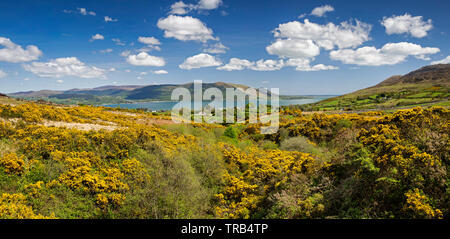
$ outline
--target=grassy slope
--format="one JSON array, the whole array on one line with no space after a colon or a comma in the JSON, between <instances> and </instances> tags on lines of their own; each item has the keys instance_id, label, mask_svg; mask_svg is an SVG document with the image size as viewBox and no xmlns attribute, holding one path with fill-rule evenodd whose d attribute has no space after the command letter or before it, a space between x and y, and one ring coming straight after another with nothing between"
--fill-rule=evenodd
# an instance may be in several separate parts
<instances>
[{"instance_id":1,"label":"grassy slope","mask_svg":"<svg viewBox=\"0 0 450 239\"><path fill-rule=\"evenodd\" d=\"M22 103L22 102L17 100L13 98L8 97L0 96L0 104L9 105L17 105Z\"/></svg>"},{"instance_id":2,"label":"grassy slope","mask_svg":"<svg viewBox=\"0 0 450 239\"><path fill-rule=\"evenodd\" d=\"M306 110L354 110L377 109L391 109L424 105L434 105L449 106L450 90L450 77L439 75L439 79L431 79L427 78L430 72L423 73L423 67L417 71L408 74L402 77L395 76L388 79L375 86L353 92L345 95L327 99L314 104L305 105L302 108ZM426 80L418 81L415 79L422 77Z\"/></svg>"},{"instance_id":3,"label":"grassy slope","mask_svg":"<svg viewBox=\"0 0 450 239\"><path fill-rule=\"evenodd\" d=\"M433 104L448 105L450 93L448 88L442 87L434 87L429 84L425 84L415 85L412 84L408 85L400 85L386 86L374 88L370 88L351 93L346 95L332 98L310 105L313 110L337 110L341 109L348 110L371 109L388 109L400 107L413 106L428 104Z\"/></svg>"}]
</instances>

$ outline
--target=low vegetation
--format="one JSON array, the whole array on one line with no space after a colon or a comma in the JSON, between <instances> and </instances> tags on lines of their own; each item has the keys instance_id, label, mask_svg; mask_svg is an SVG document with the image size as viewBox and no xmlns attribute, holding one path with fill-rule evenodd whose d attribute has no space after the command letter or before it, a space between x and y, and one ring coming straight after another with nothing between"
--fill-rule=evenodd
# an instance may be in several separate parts
<instances>
[{"instance_id":1,"label":"low vegetation","mask_svg":"<svg viewBox=\"0 0 450 239\"><path fill-rule=\"evenodd\" d=\"M449 154L449 128L450 110L444 107L420 107L388 113L379 111L348 114L305 114L296 108L286 108L281 111L280 130L274 135L260 135L260 124L160 124L170 119L165 115L140 111L86 106L58 106L24 102L13 104L6 102L0 105L0 218L448 218L450 213ZM110 126L79 129L63 123L71 123ZM60 124L48 124L49 120Z\"/></svg>"},{"instance_id":2,"label":"low vegetation","mask_svg":"<svg viewBox=\"0 0 450 239\"><path fill-rule=\"evenodd\" d=\"M394 76L389 78L374 86L341 96L330 98L314 104L304 105L300 107L302 110L313 111L321 110L326 111L334 111L339 110L354 111L372 109L378 109L387 110L405 108L410 108L416 106L426 106L433 105L450 106L450 64L442 64L436 65L426 66L402 76Z\"/></svg>"},{"instance_id":3,"label":"low vegetation","mask_svg":"<svg viewBox=\"0 0 450 239\"><path fill-rule=\"evenodd\" d=\"M450 91L450 87L436 86L427 84L419 86L416 84L407 86L403 84L396 86L384 86L375 88L371 88L346 95L338 97L327 99L319 103L301 106L302 110L324 110L328 111L339 110L345 110L349 111L354 110L379 109L392 109L408 107L434 105L438 103L443 106L450 106Z\"/></svg>"}]
</instances>

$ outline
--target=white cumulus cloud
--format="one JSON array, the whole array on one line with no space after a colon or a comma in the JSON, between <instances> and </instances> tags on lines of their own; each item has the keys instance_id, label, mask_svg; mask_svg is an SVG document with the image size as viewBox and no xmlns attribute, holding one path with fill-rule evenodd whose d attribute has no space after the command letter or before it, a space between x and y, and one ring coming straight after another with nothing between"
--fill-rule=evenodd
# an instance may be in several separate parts
<instances>
[{"instance_id":1,"label":"white cumulus cloud","mask_svg":"<svg viewBox=\"0 0 450 239\"><path fill-rule=\"evenodd\" d=\"M92 11L89 11L85 8L77 8L80 14L83 15L87 15L96 16L96 13Z\"/></svg>"},{"instance_id":2,"label":"white cumulus cloud","mask_svg":"<svg viewBox=\"0 0 450 239\"><path fill-rule=\"evenodd\" d=\"M393 34L403 34L405 33L417 38L422 38L426 36L428 32L433 28L432 21L431 19L424 21L422 16L412 16L407 13L400 16L384 17L381 23L386 29L386 33L390 35Z\"/></svg>"},{"instance_id":3,"label":"white cumulus cloud","mask_svg":"<svg viewBox=\"0 0 450 239\"><path fill-rule=\"evenodd\" d=\"M339 69L336 67L322 64L318 64L313 66L310 65L310 60L303 58L290 59L286 61L282 60L271 60L273 59L265 60L262 59L255 62L243 59L235 58L231 58L228 64L221 66L217 68L218 70L233 71L248 69L258 71L272 71L279 70L287 66L296 67L295 69L298 71L313 71L330 70Z\"/></svg>"},{"instance_id":4,"label":"white cumulus cloud","mask_svg":"<svg viewBox=\"0 0 450 239\"><path fill-rule=\"evenodd\" d=\"M213 35L213 31L209 28L201 21L199 19L188 16L183 16L169 15L168 17L159 19L157 23L158 28L164 30L164 37L169 38L174 38L183 41L195 41L206 42L209 40L218 40Z\"/></svg>"},{"instance_id":5,"label":"white cumulus cloud","mask_svg":"<svg viewBox=\"0 0 450 239\"><path fill-rule=\"evenodd\" d=\"M216 9L222 4L222 0L200 0L198 4L198 8L201 9L209 10Z\"/></svg>"},{"instance_id":6,"label":"white cumulus cloud","mask_svg":"<svg viewBox=\"0 0 450 239\"><path fill-rule=\"evenodd\" d=\"M340 48L357 47L370 39L369 34L371 29L371 25L355 20L355 24L346 21L341 23L340 25L336 25L333 23L329 23L325 25L316 24L311 22L306 18L303 23L298 21L294 21L282 24L279 25L274 31L274 36L278 38L312 40L317 45L327 50L331 50L336 46Z\"/></svg>"},{"instance_id":7,"label":"white cumulus cloud","mask_svg":"<svg viewBox=\"0 0 450 239\"><path fill-rule=\"evenodd\" d=\"M167 74L169 73L165 70L156 70L158 71L153 71L154 74L159 74L157 75L163 74Z\"/></svg>"},{"instance_id":8,"label":"white cumulus cloud","mask_svg":"<svg viewBox=\"0 0 450 239\"><path fill-rule=\"evenodd\" d=\"M318 46L311 40L293 39L277 39L274 43L267 47L266 48L267 52L272 55L277 55L282 58L309 58L314 57L320 54L320 50Z\"/></svg>"},{"instance_id":9,"label":"white cumulus cloud","mask_svg":"<svg viewBox=\"0 0 450 239\"><path fill-rule=\"evenodd\" d=\"M175 2L175 3L171 5L171 10L168 14L174 14L183 15L188 13L194 10L211 10L216 9L222 4L222 0L201 0L196 4L187 4L182 1Z\"/></svg>"},{"instance_id":10,"label":"white cumulus cloud","mask_svg":"<svg viewBox=\"0 0 450 239\"><path fill-rule=\"evenodd\" d=\"M299 71L313 71L330 70L334 70L339 68L335 66L321 64L317 64L312 66L310 64L310 60L308 59L301 58L299 59L289 59L285 64L286 66L290 66L295 67L296 70Z\"/></svg>"},{"instance_id":11,"label":"white cumulus cloud","mask_svg":"<svg viewBox=\"0 0 450 239\"><path fill-rule=\"evenodd\" d=\"M179 68L183 69L188 70L196 68L201 68L206 67L217 66L222 65L222 62L215 57L211 55L203 53L194 56L188 57L180 66L179 64Z\"/></svg>"},{"instance_id":12,"label":"white cumulus cloud","mask_svg":"<svg viewBox=\"0 0 450 239\"><path fill-rule=\"evenodd\" d=\"M284 61L282 60L271 60L273 59L266 60L260 59L262 60L259 60L253 65L249 67L251 69L257 71L271 71L280 70L284 65Z\"/></svg>"},{"instance_id":13,"label":"white cumulus cloud","mask_svg":"<svg viewBox=\"0 0 450 239\"><path fill-rule=\"evenodd\" d=\"M203 50L204 52L212 54L222 54L227 52L225 51L229 49L229 48L225 46L221 43L219 42Z\"/></svg>"},{"instance_id":14,"label":"white cumulus cloud","mask_svg":"<svg viewBox=\"0 0 450 239\"><path fill-rule=\"evenodd\" d=\"M63 11L64 13L73 14L80 14L85 16L87 15L96 16L96 13L92 11L89 11L85 8L77 8L77 10L70 10L64 9Z\"/></svg>"},{"instance_id":15,"label":"white cumulus cloud","mask_svg":"<svg viewBox=\"0 0 450 239\"><path fill-rule=\"evenodd\" d=\"M14 63L25 62L35 60L39 58L43 53L39 49L37 46L31 45L27 46L25 50L21 46L14 43L8 38L0 37L0 46L3 46L3 48L0 48L0 61L4 61Z\"/></svg>"},{"instance_id":16,"label":"white cumulus cloud","mask_svg":"<svg viewBox=\"0 0 450 239\"><path fill-rule=\"evenodd\" d=\"M138 41L144 44L151 45L159 45L161 44L159 40L154 37L140 37L139 36Z\"/></svg>"},{"instance_id":17,"label":"white cumulus cloud","mask_svg":"<svg viewBox=\"0 0 450 239\"><path fill-rule=\"evenodd\" d=\"M311 15L317 16L318 17L322 17L326 12L330 12L335 10L334 9L331 5L325 5L323 6L317 7L312 10Z\"/></svg>"},{"instance_id":18,"label":"white cumulus cloud","mask_svg":"<svg viewBox=\"0 0 450 239\"><path fill-rule=\"evenodd\" d=\"M104 36L100 34L96 33L98 34L93 35L90 40L91 41L100 40L104 40Z\"/></svg>"},{"instance_id":19,"label":"white cumulus cloud","mask_svg":"<svg viewBox=\"0 0 450 239\"><path fill-rule=\"evenodd\" d=\"M219 67L216 69L228 71L243 70L248 68L254 65L256 63L243 59L235 58L231 58L228 64Z\"/></svg>"},{"instance_id":20,"label":"white cumulus cloud","mask_svg":"<svg viewBox=\"0 0 450 239\"><path fill-rule=\"evenodd\" d=\"M159 66L157 67L163 66L166 64L164 59L161 57L154 56L150 55L145 52L142 52L136 55L128 55L127 58L127 62L130 64L140 66Z\"/></svg>"},{"instance_id":21,"label":"white cumulus cloud","mask_svg":"<svg viewBox=\"0 0 450 239\"><path fill-rule=\"evenodd\" d=\"M162 49L157 45L161 45L160 41L154 37L139 37L138 40L138 42L142 43L147 45L148 46L139 50L142 51L150 51L154 49L159 51Z\"/></svg>"},{"instance_id":22,"label":"white cumulus cloud","mask_svg":"<svg viewBox=\"0 0 450 239\"><path fill-rule=\"evenodd\" d=\"M284 61L282 60L274 60L270 59L268 60L264 60L262 59L255 62L244 59L235 58L231 58L228 64L226 64L217 68L218 70L233 71L240 70L249 69L257 71L273 71L281 69L284 65Z\"/></svg>"},{"instance_id":23,"label":"white cumulus cloud","mask_svg":"<svg viewBox=\"0 0 450 239\"><path fill-rule=\"evenodd\" d=\"M301 71L314 71L331 70L335 70L339 69L338 67L330 65L319 64L315 64L317 65L314 65L309 68L304 69L300 68L296 68L296 70Z\"/></svg>"},{"instance_id":24,"label":"white cumulus cloud","mask_svg":"<svg viewBox=\"0 0 450 239\"><path fill-rule=\"evenodd\" d=\"M273 31L275 40L272 44L266 47L266 50L269 54L277 56L286 61L274 65L278 67L270 67L266 69L279 69L285 66L292 66L299 71L308 71L331 70L338 69L334 66L329 66L322 64L311 65L311 61L320 54L321 48L329 51L337 48L342 49L359 46L370 39L369 34L371 29L371 25L356 20L352 22L345 21L336 26L334 23L328 23L324 25L313 23L305 18L304 22L296 21L281 24ZM265 69L261 63L259 69ZM252 67L257 69L259 67Z\"/></svg>"},{"instance_id":25,"label":"white cumulus cloud","mask_svg":"<svg viewBox=\"0 0 450 239\"><path fill-rule=\"evenodd\" d=\"M105 22L117 22L118 20L119 19L114 19L108 16L105 16L104 19Z\"/></svg>"},{"instance_id":26,"label":"white cumulus cloud","mask_svg":"<svg viewBox=\"0 0 450 239\"><path fill-rule=\"evenodd\" d=\"M445 58L441 60L431 62L431 65L440 64L450 64L450 55Z\"/></svg>"},{"instance_id":27,"label":"white cumulus cloud","mask_svg":"<svg viewBox=\"0 0 450 239\"><path fill-rule=\"evenodd\" d=\"M168 13L173 14L183 15L188 13L195 8L195 5L191 4L186 4L182 1L178 1L180 2L175 2L175 3L171 5L171 11Z\"/></svg>"},{"instance_id":28,"label":"white cumulus cloud","mask_svg":"<svg viewBox=\"0 0 450 239\"><path fill-rule=\"evenodd\" d=\"M75 57L68 57L66 58L57 58L48 62L34 62L27 65L23 65L23 68L28 71L32 72L32 73L41 77L45 77L58 78L66 76L73 76L83 78L106 78L104 74L105 70L92 66L88 66L86 65Z\"/></svg>"},{"instance_id":29,"label":"white cumulus cloud","mask_svg":"<svg viewBox=\"0 0 450 239\"><path fill-rule=\"evenodd\" d=\"M426 60L430 59L426 55L434 54L440 51L440 48L424 47L416 44L405 42L401 42L399 43L389 43L385 44L382 48L378 49L374 47L367 46L356 49L343 49L332 51L330 53L330 58L334 60L338 60L346 64L364 65L369 66L392 65L405 61L408 56L413 56L419 59Z\"/></svg>"}]
</instances>

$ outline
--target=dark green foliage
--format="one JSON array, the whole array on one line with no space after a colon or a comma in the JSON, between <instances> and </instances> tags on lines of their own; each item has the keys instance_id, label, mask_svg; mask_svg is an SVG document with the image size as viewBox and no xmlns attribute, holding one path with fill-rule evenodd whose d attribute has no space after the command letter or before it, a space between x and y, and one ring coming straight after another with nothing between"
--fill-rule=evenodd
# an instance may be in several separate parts
<instances>
[{"instance_id":1,"label":"dark green foliage","mask_svg":"<svg viewBox=\"0 0 450 239\"><path fill-rule=\"evenodd\" d=\"M228 137L232 139L236 139L238 137L238 133L236 129L232 126L228 126L230 127L227 127L224 133L224 136Z\"/></svg>"}]
</instances>

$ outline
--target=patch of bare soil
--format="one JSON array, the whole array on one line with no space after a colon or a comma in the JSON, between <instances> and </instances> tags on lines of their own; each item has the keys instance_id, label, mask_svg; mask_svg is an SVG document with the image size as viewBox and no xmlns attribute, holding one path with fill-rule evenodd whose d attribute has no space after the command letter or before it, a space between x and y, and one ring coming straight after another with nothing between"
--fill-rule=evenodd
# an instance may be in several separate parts
<instances>
[{"instance_id":1,"label":"patch of bare soil","mask_svg":"<svg viewBox=\"0 0 450 239\"><path fill-rule=\"evenodd\" d=\"M138 120L139 123L147 125L164 125L175 124L175 122L171 120L164 119L146 118L147 119L142 119Z\"/></svg>"},{"instance_id":2,"label":"patch of bare soil","mask_svg":"<svg viewBox=\"0 0 450 239\"><path fill-rule=\"evenodd\" d=\"M136 117L139 115L137 114L128 112L112 111L107 111L110 113L122 115L134 117Z\"/></svg>"},{"instance_id":3,"label":"patch of bare soil","mask_svg":"<svg viewBox=\"0 0 450 239\"><path fill-rule=\"evenodd\" d=\"M120 128L122 128L114 125L104 125L85 123L71 123L67 122L51 121L46 121L42 124L47 127L63 127L72 129L76 129L84 131L89 131L93 130L97 131L100 130L104 130L111 131Z\"/></svg>"},{"instance_id":4,"label":"patch of bare soil","mask_svg":"<svg viewBox=\"0 0 450 239\"><path fill-rule=\"evenodd\" d=\"M176 124L172 120L162 119L147 117L142 118L144 119L138 119L137 122L142 124L149 125L153 124L155 125L159 125ZM133 117L139 117L139 114L127 112L113 111L108 111L108 112L116 114L128 116Z\"/></svg>"}]
</instances>

